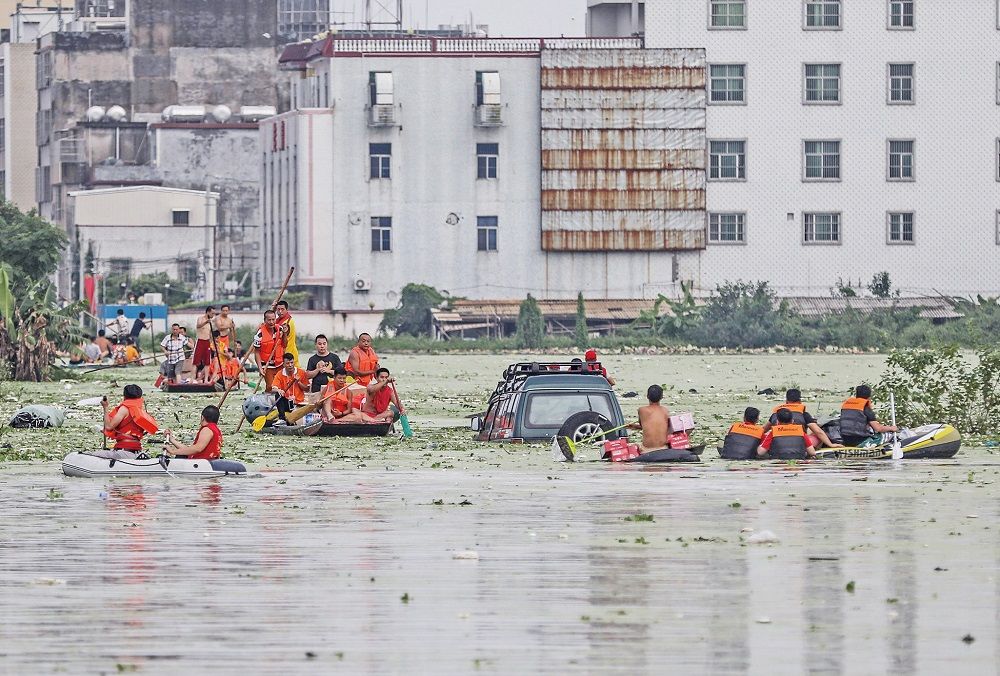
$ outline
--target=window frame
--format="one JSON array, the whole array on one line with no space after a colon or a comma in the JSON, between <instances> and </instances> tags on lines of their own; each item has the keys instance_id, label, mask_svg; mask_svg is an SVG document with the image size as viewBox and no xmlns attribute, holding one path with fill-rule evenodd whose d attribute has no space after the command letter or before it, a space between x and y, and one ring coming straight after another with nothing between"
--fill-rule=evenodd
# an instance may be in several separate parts
<instances>
[{"instance_id":1,"label":"window frame","mask_svg":"<svg viewBox=\"0 0 1000 676\"><path fill-rule=\"evenodd\" d=\"M476 143L476 180L499 180L499 143ZM481 150L485 146L495 146L495 152L488 152ZM490 161L492 158L492 176L490 176Z\"/></svg>"},{"instance_id":2,"label":"window frame","mask_svg":"<svg viewBox=\"0 0 1000 676\"><path fill-rule=\"evenodd\" d=\"M886 3L886 29L889 30L910 31L915 30L916 8L916 0L887 0ZM913 5L911 15L911 25L909 26L902 25L896 26L892 24L892 6L894 2L906 2L908 1L912 1ZM905 16L905 14L901 14L901 16Z\"/></svg>"},{"instance_id":3,"label":"window frame","mask_svg":"<svg viewBox=\"0 0 1000 676\"><path fill-rule=\"evenodd\" d=\"M838 138L831 138L819 139L811 138L802 140L801 148L802 168L801 174L802 178L802 182L816 183L833 182L842 182L843 161L843 148L842 139ZM808 165L806 147L806 143L830 143L834 142L838 144L837 155L837 177L811 177L807 175ZM824 167L821 162L821 174ZM826 153L820 153L822 157ZM822 213L831 213L829 212L819 212Z\"/></svg>"},{"instance_id":4,"label":"window frame","mask_svg":"<svg viewBox=\"0 0 1000 676\"><path fill-rule=\"evenodd\" d=\"M498 240L499 220L499 216L477 216L476 226L477 244L477 252L490 253L496 253L498 250ZM480 236L485 233L486 237L485 248L481 246ZM492 218L492 223L483 221L487 221ZM492 243L489 239L492 233Z\"/></svg>"},{"instance_id":5,"label":"window frame","mask_svg":"<svg viewBox=\"0 0 1000 676\"><path fill-rule=\"evenodd\" d=\"M915 211L910 211L886 211L886 245L915 245ZM910 215L910 231L911 237L909 240L903 239L904 231L904 224L900 221L900 239L892 239L892 217L895 215L901 216Z\"/></svg>"},{"instance_id":6,"label":"window frame","mask_svg":"<svg viewBox=\"0 0 1000 676\"><path fill-rule=\"evenodd\" d=\"M707 0L707 30L748 30L748 10L749 0ZM741 26L714 26L712 22L712 9L715 2L727 2L725 3L740 2L743 6L743 22Z\"/></svg>"},{"instance_id":7,"label":"window frame","mask_svg":"<svg viewBox=\"0 0 1000 676\"><path fill-rule=\"evenodd\" d=\"M191 225L190 220L190 209L179 209L171 208L171 218L172 220L171 225L174 227L188 227ZM185 214L185 223L178 223L177 218L179 214Z\"/></svg>"},{"instance_id":8,"label":"window frame","mask_svg":"<svg viewBox=\"0 0 1000 676\"><path fill-rule=\"evenodd\" d=\"M887 62L886 67L886 99L887 105L915 105L915 80L916 62L908 61L910 62ZM893 66L911 66L910 77L910 100L892 100L892 76L891 71ZM1000 98L1000 90L998 90L998 98Z\"/></svg>"},{"instance_id":9,"label":"window frame","mask_svg":"<svg viewBox=\"0 0 1000 676\"><path fill-rule=\"evenodd\" d=\"M915 155L915 139L911 138L890 138L886 140L886 181L895 183L900 182L904 183L909 182L913 182L916 180ZM891 145L894 142L907 142L911 144L910 153L910 176L906 177L891 177L892 162L892 158ZM902 161L900 164L900 171L902 174Z\"/></svg>"},{"instance_id":10,"label":"window frame","mask_svg":"<svg viewBox=\"0 0 1000 676\"><path fill-rule=\"evenodd\" d=\"M747 106L747 74L748 64L736 62L713 62L706 65L708 69L706 81L706 105L731 106ZM742 99L737 101L714 101L712 98L712 68L718 66L739 66L743 68L742 81ZM726 76L727 81L732 78Z\"/></svg>"},{"instance_id":11,"label":"window frame","mask_svg":"<svg viewBox=\"0 0 1000 676\"><path fill-rule=\"evenodd\" d=\"M369 181L382 180L392 180L392 143L375 143L369 142ZM383 147L388 147L388 152L378 152ZM378 163L378 172L374 171L376 160Z\"/></svg>"},{"instance_id":12,"label":"window frame","mask_svg":"<svg viewBox=\"0 0 1000 676\"><path fill-rule=\"evenodd\" d=\"M371 253L392 253L392 216L370 216L370 229L372 238L371 245L372 243ZM379 245L377 249L375 246L375 238L377 232L379 239ZM386 235L388 235L388 242L386 242Z\"/></svg>"},{"instance_id":13,"label":"window frame","mask_svg":"<svg viewBox=\"0 0 1000 676\"><path fill-rule=\"evenodd\" d=\"M838 211L803 211L801 216L802 220L801 232L802 242L803 246L818 246L841 245L843 242L842 217L842 212ZM813 240L806 239L807 216L813 216L820 215L835 215L837 218L837 234L838 236L836 240L815 240L815 221L813 224Z\"/></svg>"},{"instance_id":14,"label":"window frame","mask_svg":"<svg viewBox=\"0 0 1000 676\"><path fill-rule=\"evenodd\" d=\"M806 31L836 31L843 30L843 19L844 3L840 0L803 0L802 5L802 29ZM819 2L824 5L835 3L838 7L838 22L836 26L812 26L808 25L808 8L810 4Z\"/></svg>"},{"instance_id":15,"label":"window frame","mask_svg":"<svg viewBox=\"0 0 1000 676\"><path fill-rule=\"evenodd\" d=\"M733 246L744 246L747 244L746 235L746 211L712 211L707 214L708 218L706 238L707 242L712 245ZM740 239L712 239L712 217L731 216L737 216L739 221L737 225ZM718 226L718 234L721 238L721 220Z\"/></svg>"},{"instance_id":16,"label":"window frame","mask_svg":"<svg viewBox=\"0 0 1000 676\"><path fill-rule=\"evenodd\" d=\"M395 80L393 71L389 70L371 70L369 73L369 104L371 107L380 106L395 106ZM378 88L379 75L389 75L390 88L388 95L390 99L388 102L379 102L379 96L385 96L384 92L380 94Z\"/></svg>"},{"instance_id":17,"label":"window frame","mask_svg":"<svg viewBox=\"0 0 1000 676\"><path fill-rule=\"evenodd\" d=\"M995 229L995 243L1000 247L1000 209L996 210Z\"/></svg>"},{"instance_id":18,"label":"window frame","mask_svg":"<svg viewBox=\"0 0 1000 676\"><path fill-rule=\"evenodd\" d=\"M843 62L803 62L802 67L802 105L817 105L822 106L841 105L843 101ZM826 100L808 100L808 81L809 77L806 70L811 66L838 66L837 85L837 99L828 101ZM823 75L818 77L823 80L829 76ZM820 89L821 92L825 90Z\"/></svg>"},{"instance_id":19,"label":"window frame","mask_svg":"<svg viewBox=\"0 0 1000 676\"><path fill-rule=\"evenodd\" d=\"M707 146L706 150L707 158L706 168L707 168L706 180L712 182L747 182L746 174L747 138L713 138L707 140ZM737 164L737 174L742 170L742 175L735 177L712 177L712 143L731 143L738 142L743 144L742 155L742 162Z\"/></svg>"}]
</instances>

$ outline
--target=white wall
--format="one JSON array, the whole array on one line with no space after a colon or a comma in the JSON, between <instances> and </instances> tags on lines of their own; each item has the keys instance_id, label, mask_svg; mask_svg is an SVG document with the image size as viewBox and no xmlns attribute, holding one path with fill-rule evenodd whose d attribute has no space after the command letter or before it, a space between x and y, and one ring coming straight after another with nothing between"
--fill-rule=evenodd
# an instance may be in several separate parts
<instances>
[{"instance_id":1,"label":"white wall","mask_svg":"<svg viewBox=\"0 0 1000 676\"><path fill-rule=\"evenodd\" d=\"M646 43L648 47L705 46L709 63L747 63L747 106L708 106L707 138L747 138L747 181L736 183L708 182L708 211L746 211L746 245L710 245L703 258L699 283L706 288L728 279L767 279L784 292L825 294L839 277L867 283L874 273L887 269L895 286L916 292L1000 294L996 217L1000 202L996 147L1000 126L1000 108L997 104L998 21L996 0L971 0L960 4L922 0L916 2L915 30L887 30L886 1L844 2L842 31L803 31L802 2L748 1L748 30L707 30L708 0L646 0ZM802 183L802 139L842 139L840 183ZM829 106L803 105L803 62L842 63L842 104ZM803 245L802 211L842 211L841 245ZM914 183L886 182L886 139L916 138ZM886 105L887 62L916 62L915 105ZM886 211L915 211L915 245L886 244Z\"/></svg>"},{"instance_id":2,"label":"white wall","mask_svg":"<svg viewBox=\"0 0 1000 676\"><path fill-rule=\"evenodd\" d=\"M295 320L297 335L305 336L326 335L331 338L354 339L363 331L377 336L378 327L382 319L382 313L366 311L350 313L311 311L305 311L293 309L292 313ZM188 334L192 335L197 318L203 315L203 310L194 309L181 311L172 311L169 316L169 322L188 327ZM262 312L231 312L230 315L239 328L258 328L262 321ZM312 354L313 344L299 342L300 353ZM217 302L213 304L217 310L221 304Z\"/></svg>"}]
</instances>

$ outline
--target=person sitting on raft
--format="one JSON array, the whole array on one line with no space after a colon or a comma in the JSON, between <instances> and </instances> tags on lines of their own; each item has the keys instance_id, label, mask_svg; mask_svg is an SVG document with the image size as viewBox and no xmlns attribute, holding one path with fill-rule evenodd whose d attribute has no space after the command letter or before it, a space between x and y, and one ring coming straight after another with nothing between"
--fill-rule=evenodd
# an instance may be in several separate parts
<instances>
[{"instance_id":1,"label":"person sitting on raft","mask_svg":"<svg viewBox=\"0 0 1000 676\"><path fill-rule=\"evenodd\" d=\"M857 446L868 438L874 433L897 432L899 428L889 425L884 425L878 422L870 404L872 393L870 386L866 385L860 385L855 388L855 396L849 398L843 402L841 409L840 427L844 446Z\"/></svg>"},{"instance_id":2,"label":"person sitting on raft","mask_svg":"<svg viewBox=\"0 0 1000 676\"><path fill-rule=\"evenodd\" d=\"M356 344L351 350L345 365L347 373L353 376L359 385L367 386L380 366L377 355L372 347L372 339L369 333L361 333Z\"/></svg>"},{"instance_id":3,"label":"person sitting on raft","mask_svg":"<svg viewBox=\"0 0 1000 676\"><path fill-rule=\"evenodd\" d=\"M185 457L192 460L197 459L212 460L220 458L223 438L218 425L220 414L220 409L212 404L204 408L201 414L200 426L191 445L184 445L174 439L172 431L168 429L165 433L167 442L165 449L169 455Z\"/></svg>"},{"instance_id":4,"label":"person sitting on raft","mask_svg":"<svg viewBox=\"0 0 1000 676\"><path fill-rule=\"evenodd\" d=\"M310 391L316 395L313 401L318 400L319 394L328 382L333 371L342 365L340 358L337 354L330 352L328 340L324 334L318 334L315 339L316 352L307 362L306 370L311 382Z\"/></svg>"},{"instance_id":5,"label":"person sitting on raft","mask_svg":"<svg viewBox=\"0 0 1000 676\"><path fill-rule=\"evenodd\" d=\"M309 385L309 378L305 371L295 366L295 358L293 354L286 351L283 355L283 368L274 378L272 382L272 391L278 394L275 406L280 419L287 422L286 414L299 405L304 404Z\"/></svg>"},{"instance_id":6,"label":"person sitting on raft","mask_svg":"<svg viewBox=\"0 0 1000 676\"><path fill-rule=\"evenodd\" d=\"M405 412L394 386L395 378L391 376L387 368L381 367L376 371L375 378L367 387L366 395L361 410L377 422L394 422Z\"/></svg>"},{"instance_id":7,"label":"person sitting on raft","mask_svg":"<svg viewBox=\"0 0 1000 676\"><path fill-rule=\"evenodd\" d=\"M759 424L760 411L754 407L746 407L742 422L733 423L726 435L720 453L720 457L733 460L747 460L755 458L764 435L764 428Z\"/></svg>"},{"instance_id":8,"label":"person sitting on raft","mask_svg":"<svg viewBox=\"0 0 1000 676\"><path fill-rule=\"evenodd\" d=\"M332 380L327 384L322 393L323 405L323 417L326 421L336 423L368 423L377 422L359 409L360 400L356 402L350 391L347 379L348 374L344 366L334 369Z\"/></svg>"},{"instance_id":9,"label":"person sitting on raft","mask_svg":"<svg viewBox=\"0 0 1000 676\"><path fill-rule=\"evenodd\" d=\"M792 413L794 422L801 425L805 433L811 437L811 446L818 447L820 443L827 447L840 447L830 440L828 436L818 424L815 418L806 410L806 406L801 401L801 393L799 389L793 388L787 390L785 403L775 407L768 421L763 428L766 434L777 422L777 411L783 408L788 410Z\"/></svg>"},{"instance_id":10,"label":"person sitting on raft","mask_svg":"<svg viewBox=\"0 0 1000 676\"><path fill-rule=\"evenodd\" d=\"M602 375L607 380L610 385L614 386L616 382L614 378L608 375L607 369L598 362L598 356L595 349L588 349L585 353L586 371Z\"/></svg>"},{"instance_id":11,"label":"person sitting on raft","mask_svg":"<svg viewBox=\"0 0 1000 676\"><path fill-rule=\"evenodd\" d=\"M226 348L225 352L225 356L222 362L221 382L225 388L236 387L238 383L248 384L248 380L245 369L239 360L235 358L235 354L232 348Z\"/></svg>"},{"instance_id":12,"label":"person sitting on raft","mask_svg":"<svg viewBox=\"0 0 1000 676\"><path fill-rule=\"evenodd\" d=\"M647 389L647 395L648 405L639 407L638 412L639 422L629 425L629 429L637 429L642 431L642 439L641 446L644 452L668 448L669 422L670 414L668 408L660 404L663 394L663 390L661 386L654 384Z\"/></svg>"},{"instance_id":13,"label":"person sitting on raft","mask_svg":"<svg viewBox=\"0 0 1000 676\"><path fill-rule=\"evenodd\" d=\"M767 456L772 459L788 460L799 459L805 459L816 455L813 439L805 432L801 424L794 422L793 412L785 408L779 408L776 414L777 421L765 435L757 451L759 457Z\"/></svg>"},{"instance_id":14,"label":"person sitting on raft","mask_svg":"<svg viewBox=\"0 0 1000 676\"><path fill-rule=\"evenodd\" d=\"M137 385L131 384L124 387L122 404L109 411L108 399L103 397L102 404L104 411L104 435L115 442L113 449L98 451L95 455L112 459L135 459L142 450L141 439L147 434L155 434L158 430L158 423L145 409L142 389Z\"/></svg>"}]
</instances>

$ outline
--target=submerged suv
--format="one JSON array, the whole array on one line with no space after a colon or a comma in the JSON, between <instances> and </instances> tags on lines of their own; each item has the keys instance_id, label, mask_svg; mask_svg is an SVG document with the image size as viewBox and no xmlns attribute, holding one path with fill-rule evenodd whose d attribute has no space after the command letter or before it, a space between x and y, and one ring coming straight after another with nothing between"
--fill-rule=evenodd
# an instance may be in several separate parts
<instances>
[{"instance_id":1,"label":"submerged suv","mask_svg":"<svg viewBox=\"0 0 1000 676\"><path fill-rule=\"evenodd\" d=\"M475 439L482 441L547 441L557 434L579 440L592 436L601 437L603 432L624 425L624 419L620 406L608 381L595 367L579 362L544 363L513 363L504 371L504 380L500 381L490 398L485 414L473 418L469 426L478 433ZM623 430L606 433L605 438L625 437L627 433Z\"/></svg>"}]
</instances>

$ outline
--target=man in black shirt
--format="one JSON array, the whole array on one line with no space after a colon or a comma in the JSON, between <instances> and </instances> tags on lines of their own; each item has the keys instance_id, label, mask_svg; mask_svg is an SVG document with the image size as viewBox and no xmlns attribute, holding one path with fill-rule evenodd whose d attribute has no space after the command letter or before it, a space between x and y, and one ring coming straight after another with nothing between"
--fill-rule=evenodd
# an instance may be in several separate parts
<instances>
[{"instance_id":1,"label":"man in black shirt","mask_svg":"<svg viewBox=\"0 0 1000 676\"><path fill-rule=\"evenodd\" d=\"M311 386L310 391L314 393L320 392L327 383L334 370L342 366L342 362L338 355L329 351L327 336L320 334L315 337L316 353L307 362L306 374L311 380Z\"/></svg>"},{"instance_id":2,"label":"man in black shirt","mask_svg":"<svg viewBox=\"0 0 1000 676\"><path fill-rule=\"evenodd\" d=\"M141 335L143 330L148 327L149 322L146 318L145 312L140 312L137 319L134 321L129 334L132 339L138 344Z\"/></svg>"}]
</instances>

